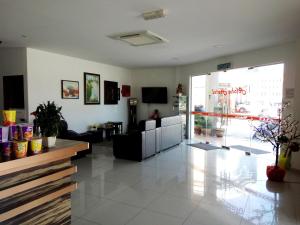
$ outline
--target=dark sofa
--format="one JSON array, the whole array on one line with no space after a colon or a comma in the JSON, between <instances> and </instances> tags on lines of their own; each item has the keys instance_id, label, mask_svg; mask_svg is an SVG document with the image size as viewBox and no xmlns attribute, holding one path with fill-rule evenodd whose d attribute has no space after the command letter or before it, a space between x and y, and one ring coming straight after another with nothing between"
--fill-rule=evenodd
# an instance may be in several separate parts
<instances>
[{"instance_id":1,"label":"dark sofa","mask_svg":"<svg viewBox=\"0 0 300 225\"><path fill-rule=\"evenodd\" d=\"M89 142L89 149L82 151L78 152L77 156L73 158L83 157L87 154L93 153L92 152L93 134L89 133L90 132L78 133L72 130L68 130L68 125L66 121L65 120L61 120L59 131L57 138L73 140L88 142Z\"/></svg>"}]
</instances>

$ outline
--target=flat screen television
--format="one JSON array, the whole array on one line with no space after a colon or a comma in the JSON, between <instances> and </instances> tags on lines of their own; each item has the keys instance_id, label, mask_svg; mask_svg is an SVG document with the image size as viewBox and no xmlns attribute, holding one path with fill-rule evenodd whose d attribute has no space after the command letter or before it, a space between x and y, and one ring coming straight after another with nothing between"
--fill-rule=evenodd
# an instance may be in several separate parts
<instances>
[{"instance_id":1,"label":"flat screen television","mask_svg":"<svg viewBox=\"0 0 300 225\"><path fill-rule=\"evenodd\" d=\"M3 76L3 91L4 105L4 109L24 109L25 106L24 101L24 82L23 75L16 75L12 76Z\"/></svg>"},{"instance_id":2,"label":"flat screen television","mask_svg":"<svg viewBox=\"0 0 300 225\"><path fill-rule=\"evenodd\" d=\"M167 104L168 102L168 100L167 87L142 87L142 102L145 103L152 103Z\"/></svg>"}]
</instances>

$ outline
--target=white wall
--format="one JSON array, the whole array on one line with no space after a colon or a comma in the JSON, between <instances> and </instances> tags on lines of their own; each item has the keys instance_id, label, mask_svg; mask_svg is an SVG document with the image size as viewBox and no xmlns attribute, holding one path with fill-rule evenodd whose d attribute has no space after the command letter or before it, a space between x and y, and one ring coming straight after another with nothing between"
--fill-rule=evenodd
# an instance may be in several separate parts
<instances>
[{"instance_id":1,"label":"white wall","mask_svg":"<svg viewBox=\"0 0 300 225\"><path fill-rule=\"evenodd\" d=\"M296 65L295 61L296 59L295 42L286 44L247 52L219 58L214 59L189 65L182 67L181 82L183 82L188 86L189 77L192 75L201 75L206 74L210 72L216 72L218 64L227 62L231 62L232 68L236 68L249 67L263 65L285 62L285 72L284 87L295 87Z\"/></svg>"},{"instance_id":2,"label":"white wall","mask_svg":"<svg viewBox=\"0 0 300 225\"><path fill-rule=\"evenodd\" d=\"M46 100L55 101L58 106L62 106L62 112L69 125L69 128L79 132L86 131L88 125L110 121L123 121L123 128L127 127L128 116L127 99L121 96L121 99L117 105L104 105L104 88L103 86L104 80L117 81L120 88L122 84L132 85L131 78L131 72L130 70L118 67L89 61L71 57L28 48L27 53L28 86L29 112L34 111L39 104L48 101ZM84 90L83 88L84 72L100 74L101 84L101 105L84 105ZM79 99L61 99L61 80L70 80L79 81L80 93Z\"/></svg>"},{"instance_id":3,"label":"white wall","mask_svg":"<svg viewBox=\"0 0 300 225\"><path fill-rule=\"evenodd\" d=\"M24 91L25 89L24 97L25 109L23 110L17 110L17 120L28 117L27 116L27 107L28 103L27 92L27 74L26 53L26 48L7 48L3 47L5 48L0 48L0 110L4 108L3 101L3 81L2 76L17 75L23 75L24 77Z\"/></svg>"},{"instance_id":4,"label":"white wall","mask_svg":"<svg viewBox=\"0 0 300 225\"><path fill-rule=\"evenodd\" d=\"M173 111L173 104L174 98L171 96L174 96L176 92L177 82L175 78L176 76L176 68L156 68L154 69L134 69L132 72L133 78L133 96L138 98L139 103L137 109L138 120L148 119L149 115L157 108L160 112L161 116L166 116L175 115L176 111ZM141 87L167 87L168 91L168 104L150 104L142 103Z\"/></svg>"}]
</instances>

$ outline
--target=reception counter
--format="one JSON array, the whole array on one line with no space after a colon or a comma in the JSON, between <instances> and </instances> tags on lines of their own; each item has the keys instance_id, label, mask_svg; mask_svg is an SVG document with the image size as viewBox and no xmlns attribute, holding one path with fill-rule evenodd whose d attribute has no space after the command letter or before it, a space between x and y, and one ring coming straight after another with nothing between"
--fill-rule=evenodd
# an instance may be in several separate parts
<instances>
[{"instance_id":1,"label":"reception counter","mask_svg":"<svg viewBox=\"0 0 300 225\"><path fill-rule=\"evenodd\" d=\"M84 142L58 139L56 143L56 147L48 149L44 149L42 154L30 156L24 158L0 162L0 224L25 224L36 225L49 224L53 225L58 224L71 224L71 192L77 189L77 183L71 180L71 175L77 172L76 166L73 166L70 159L79 152L88 148L88 143Z\"/></svg>"}]
</instances>

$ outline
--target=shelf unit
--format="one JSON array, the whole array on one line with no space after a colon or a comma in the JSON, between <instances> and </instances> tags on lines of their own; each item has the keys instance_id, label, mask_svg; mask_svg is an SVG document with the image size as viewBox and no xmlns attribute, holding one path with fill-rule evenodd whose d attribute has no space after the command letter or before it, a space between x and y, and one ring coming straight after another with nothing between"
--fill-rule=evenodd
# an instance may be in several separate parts
<instances>
[{"instance_id":1,"label":"shelf unit","mask_svg":"<svg viewBox=\"0 0 300 225\"><path fill-rule=\"evenodd\" d=\"M180 115L182 118L182 138L185 139L187 138L187 112L188 100L188 96L184 95L177 95L173 96L173 112L174 110L176 115Z\"/></svg>"}]
</instances>

